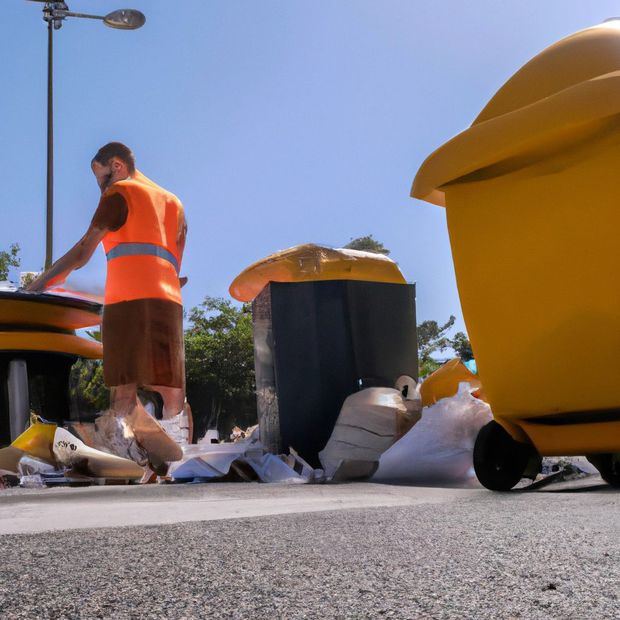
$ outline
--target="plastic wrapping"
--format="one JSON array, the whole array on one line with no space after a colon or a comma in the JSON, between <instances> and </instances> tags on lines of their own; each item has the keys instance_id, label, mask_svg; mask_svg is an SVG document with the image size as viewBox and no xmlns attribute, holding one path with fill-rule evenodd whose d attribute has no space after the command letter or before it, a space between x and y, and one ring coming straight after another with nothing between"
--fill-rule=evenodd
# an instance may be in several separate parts
<instances>
[{"instance_id":1,"label":"plastic wrapping","mask_svg":"<svg viewBox=\"0 0 620 620\"><path fill-rule=\"evenodd\" d=\"M20 477L38 475L46 473L52 473L57 471L56 466L37 458L24 455L18 463L17 472Z\"/></svg>"},{"instance_id":2,"label":"plastic wrapping","mask_svg":"<svg viewBox=\"0 0 620 620\"><path fill-rule=\"evenodd\" d=\"M35 422L18 437L12 442L11 447L22 451L30 456L43 460L49 463L54 463L55 461L52 451L52 444L57 427L55 424Z\"/></svg>"},{"instance_id":3,"label":"plastic wrapping","mask_svg":"<svg viewBox=\"0 0 620 620\"><path fill-rule=\"evenodd\" d=\"M30 475L25 475L20 477L20 481L19 485L23 488L34 489L38 489L45 488L45 482L43 478L40 474L34 474Z\"/></svg>"},{"instance_id":4,"label":"plastic wrapping","mask_svg":"<svg viewBox=\"0 0 620 620\"><path fill-rule=\"evenodd\" d=\"M223 477L228 474L234 463L250 467L261 482L298 483L320 482L323 478L323 471L314 469L293 450L287 455L274 455L265 451L260 441L258 427L254 426L242 432L240 428L235 435L245 434L243 438L238 437L234 442L217 443L213 444L208 441L203 441L198 444L183 447L184 456L182 460L171 464L169 473L175 481L185 481L194 479L214 479Z\"/></svg>"}]
</instances>

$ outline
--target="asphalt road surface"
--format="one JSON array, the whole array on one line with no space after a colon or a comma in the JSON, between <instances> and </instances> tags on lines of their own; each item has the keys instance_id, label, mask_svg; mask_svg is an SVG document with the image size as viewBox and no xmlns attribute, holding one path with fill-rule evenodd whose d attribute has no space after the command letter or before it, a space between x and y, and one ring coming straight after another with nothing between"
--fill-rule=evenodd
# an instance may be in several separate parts
<instances>
[{"instance_id":1,"label":"asphalt road surface","mask_svg":"<svg viewBox=\"0 0 620 620\"><path fill-rule=\"evenodd\" d=\"M200 485L54 490L0 494L1 563L0 578L0 618L597 618L620 618L620 493L600 486L585 491L494 494L481 489L435 489L369 484L288 487L250 484L212 484ZM106 519L116 527L100 527Z\"/></svg>"}]
</instances>

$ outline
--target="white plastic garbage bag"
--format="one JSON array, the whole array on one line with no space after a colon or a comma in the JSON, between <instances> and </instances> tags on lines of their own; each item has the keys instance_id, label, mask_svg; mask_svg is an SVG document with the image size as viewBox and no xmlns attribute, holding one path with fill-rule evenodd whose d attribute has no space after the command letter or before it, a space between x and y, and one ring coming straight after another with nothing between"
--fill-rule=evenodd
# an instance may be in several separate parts
<instances>
[{"instance_id":1,"label":"white plastic garbage bag","mask_svg":"<svg viewBox=\"0 0 620 620\"><path fill-rule=\"evenodd\" d=\"M472 396L467 383L461 383L457 395L442 399L433 405L423 409L420 421L404 436L383 454L373 480L397 480L420 483L466 483L475 477L473 469L473 448L479 429L492 419L491 409L486 403Z\"/></svg>"}]
</instances>

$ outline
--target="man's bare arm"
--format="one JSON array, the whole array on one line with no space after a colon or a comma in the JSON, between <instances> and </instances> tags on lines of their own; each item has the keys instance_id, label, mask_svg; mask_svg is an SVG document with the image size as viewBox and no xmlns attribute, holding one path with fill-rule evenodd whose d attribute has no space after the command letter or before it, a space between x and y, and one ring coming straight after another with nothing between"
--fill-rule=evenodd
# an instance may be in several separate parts
<instances>
[{"instance_id":1,"label":"man's bare arm","mask_svg":"<svg viewBox=\"0 0 620 620\"><path fill-rule=\"evenodd\" d=\"M176 244L177 242L177 250L179 258L179 262L181 263L185 247L187 231L187 224L183 211L182 216L179 221ZM187 283L188 279L187 277L179 277L181 288Z\"/></svg>"},{"instance_id":2,"label":"man's bare arm","mask_svg":"<svg viewBox=\"0 0 620 620\"><path fill-rule=\"evenodd\" d=\"M95 250L107 232L108 231L91 225L84 236L64 255L55 262L50 268L40 275L26 287L26 290L37 292L43 291L51 286L62 283L68 276L71 272L84 266L90 259Z\"/></svg>"}]
</instances>

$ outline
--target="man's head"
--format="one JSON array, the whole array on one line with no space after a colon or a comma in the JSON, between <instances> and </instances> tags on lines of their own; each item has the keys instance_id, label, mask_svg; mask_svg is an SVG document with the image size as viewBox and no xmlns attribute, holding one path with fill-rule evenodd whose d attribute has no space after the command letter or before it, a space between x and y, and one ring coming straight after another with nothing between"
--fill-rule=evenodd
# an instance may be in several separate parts
<instances>
[{"instance_id":1,"label":"man's head","mask_svg":"<svg viewBox=\"0 0 620 620\"><path fill-rule=\"evenodd\" d=\"M100 148L92 160L91 167L102 192L106 190L108 186L117 181L126 179L134 174L135 170L135 160L132 151L125 145L119 142L111 142Z\"/></svg>"}]
</instances>

